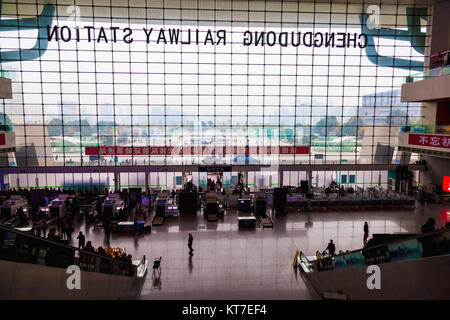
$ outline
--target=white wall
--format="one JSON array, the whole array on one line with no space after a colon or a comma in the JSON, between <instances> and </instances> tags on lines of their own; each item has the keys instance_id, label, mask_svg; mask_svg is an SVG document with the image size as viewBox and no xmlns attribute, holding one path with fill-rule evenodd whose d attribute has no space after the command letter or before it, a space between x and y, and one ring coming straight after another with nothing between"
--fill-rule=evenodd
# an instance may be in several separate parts
<instances>
[{"instance_id":1,"label":"white wall","mask_svg":"<svg viewBox=\"0 0 450 320\"><path fill-rule=\"evenodd\" d=\"M81 290L71 290L67 289L66 281L70 275L66 273L66 269L31 264L6 261L0 261L0 299L61 299L65 300L80 299L106 299L110 300L121 299L135 299L139 293L144 279L98 273L81 271Z\"/></svg>"},{"instance_id":2,"label":"white wall","mask_svg":"<svg viewBox=\"0 0 450 320\"><path fill-rule=\"evenodd\" d=\"M428 186L431 184L438 185L442 185L443 181L443 175L450 175L449 163L449 159L429 156L422 156L422 159L427 162L427 170L421 172L420 181L422 185ZM431 191L433 190L428 190Z\"/></svg>"},{"instance_id":3,"label":"white wall","mask_svg":"<svg viewBox=\"0 0 450 320\"><path fill-rule=\"evenodd\" d=\"M362 267L346 268L332 271L316 272L311 274L311 283L318 293L322 296L323 292L336 293L339 291L347 295L348 299L381 299L385 300L394 299L450 299L450 274L448 271L450 264L450 255L446 255L420 259L380 264L381 286L381 290L368 290L366 282L370 275L366 273L367 266Z\"/></svg>"}]
</instances>

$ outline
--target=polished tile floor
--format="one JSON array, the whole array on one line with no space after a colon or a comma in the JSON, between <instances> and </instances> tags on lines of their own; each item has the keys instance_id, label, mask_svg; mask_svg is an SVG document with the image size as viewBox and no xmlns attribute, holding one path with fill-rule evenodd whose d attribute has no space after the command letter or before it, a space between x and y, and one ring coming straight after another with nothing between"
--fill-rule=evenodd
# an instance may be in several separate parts
<instances>
[{"instance_id":1,"label":"polished tile floor","mask_svg":"<svg viewBox=\"0 0 450 320\"><path fill-rule=\"evenodd\" d=\"M424 207L419 205L415 210L291 213L274 219L274 229L263 229L259 226L254 230L240 230L237 225L237 213L228 209L224 218L215 223L206 221L201 215L188 217L168 218L162 227L153 227L152 232L138 237L112 234L111 239L111 247L121 247L133 255L133 259L140 259L144 254L149 261L149 270L141 294L141 299L318 299L316 293L291 266L296 249L303 251L308 255L314 255L317 249L324 250L330 239L334 240L337 250L354 250L362 247L364 221L368 222L370 236L374 233L416 233L429 217L434 217L439 227L441 208L450 208L450 204L446 205L429 204ZM86 228L84 224L79 228L86 233L86 240L91 240L94 246L105 246L103 229ZM152 270L153 259L162 257L160 277L153 277ZM193 234L194 256L189 256L187 242L189 232Z\"/></svg>"}]
</instances>

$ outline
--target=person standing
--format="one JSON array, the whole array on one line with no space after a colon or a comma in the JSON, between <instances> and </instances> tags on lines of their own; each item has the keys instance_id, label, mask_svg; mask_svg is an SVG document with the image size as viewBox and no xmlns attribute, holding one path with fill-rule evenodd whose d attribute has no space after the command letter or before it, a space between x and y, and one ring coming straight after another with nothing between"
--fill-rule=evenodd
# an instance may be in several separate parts
<instances>
[{"instance_id":1,"label":"person standing","mask_svg":"<svg viewBox=\"0 0 450 320\"><path fill-rule=\"evenodd\" d=\"M81 230L77 238L78 240L78 248L83 249L85 245L85 237Z\"/></svg>"},{"instance_id":2,"label":"person standing","mask_svg":"<svg viewBox=\"0 0 450 320\"><path fill-rule=\"evenodd\" d=\"M91 243L91 241L87 241L86 246L82 249L87 252L93 252L91 253L95 252L94 248Z\"/></svg>"},{"instance_id":3,"label":"person standing","mask_svg":"<svg viewBox=\"0 0 450 320\"><path fill-rule=\"evenodd\" d=\"M431 232L435 231L435 219L431 218L429 218L425 224L421 226L421 232L422 234Z\"/></svg>"},{"instance_id":4,"label":"person standing","mask_svg":"<svg viewBox=\"0 0 450 320\"><path fill-rule=\"evenodd\" d=\"M26 220L24 212L23 207L20 207L16 212L18 217L20 221L21 226L24 226L26 224Z\"/></svg>"},{"instance_id":5,"label":"person standing","mask_svg":"<svg viewBox=\"0 0 450 320\"><path fill-rule=\"evenodd\" d=\"M61 231L63 223L62 219L59 217L57 217L57 228L58 232L62 233L61 232L63 231Z\"/></svg>"},{"instance_id":6,"label":"person standing","mask_svg":"<svg viewBox=\"0 0 450 320\"><path fill-rule=\"evenodd\" d=\"M364 235L363 239L364 247L367 243L367 242L369 234L369 227L367 222L365 222L364 225Z\"/></svg>"},{"instance_id":7,"label":"person standing","mask_svg":"<svg viewBox=\"0 0 450 320\"><path fill-rule=\"evenodd\" d=\"M193 250L192 246L193 242L193 237L191 233L189 233L188 242L189 254L192 255L193 255L194 248Z\"/></svg>"},{"instance_id":8,"label":"person standing","mask_svg":"<svg viewBox=\"0 0 450 320\"><path fill-rule=\"evenodd\" d=\"M47 227L47 223L45 219L43 219L42 225L43 235L44 239L47 235L46 233Z\"/></svg>"},{"instance_id":9,"label":"person standing","mask_svg":"<svg viewBox=\"0 0 450 320\"><path fill-rule=\"evenodd\" d=\"M333 240L331 239L326 249L324 250L328 250L330 256L334 256L335 254L335 249L336 251L335 244L334 245Z\"/></svg>"},{"instance_id":10,"label":"person standing","mask_svg":"<svg viewBox=\"0 0 450 320\"><path fill-rule=\"evenodd\" d=\"M65 222L61 220L60 231L59 231L61 239L65 239L64 238L66 235L66 226Z\"/></svg>"}]
</instances>

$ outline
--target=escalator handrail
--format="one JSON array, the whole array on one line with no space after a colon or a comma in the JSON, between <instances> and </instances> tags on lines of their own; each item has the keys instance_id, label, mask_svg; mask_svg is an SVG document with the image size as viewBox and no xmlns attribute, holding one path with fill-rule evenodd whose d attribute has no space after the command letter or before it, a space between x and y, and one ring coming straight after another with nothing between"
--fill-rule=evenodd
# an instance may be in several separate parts
<instances>
[{"instance_id":1,"label":"escalator handrail","mask_svg":"<svg viewBox=\"0 0 450 320\"><path fill-rule=\"evenodd\" d=\"M417 239L419 242L421 238L422 238L441 233L445 232L450 230L449 228L444 228L444 229L418 235L411 235L411 237L406 237L402 239L395 240L388 242L368 247L363 247L363 248L345 252L342 254L337 254L332 257L336 257L345 255L362 251L371 250L375 248L379 248L397 243L400 243L409 240L413 239ZM317 260L317 259L312 261L308 260L305 255L304 255L308 262L318 261Z\"/></svg>"},{"instance_id":2,"label":"escalator handrail","mask_svg":"<svg viewBox=\"0 0 450 320\"><path fill-rule=\"evenodd\" d=\"M304 251L300 251L299 256L299 257L301 261L305 261L309 263L312 263L312 261L307 258L307 256L302 252Z\"/></svg>"},{"instance_id":3,"label":"escalator handrail","mask_svg":"<svg viewBox=\"0 0 450 320\"><path fill-rule=\"evenodd\" d=\"M20 234L26 237L33 238L40 241L46 242L54 246L64 247L64 248L73 250L83 254L86 254L98 257L102 259L105 259L113 262L122 264L131 267L133 266L133 264L128 262L116 260L116 259L106 256L101 255L97 253L93 252L86 251L82 249L50 240L45 238L34 235L30 233L25 232L12 228L8 227L4 225L0 225L0 229L2 229L5 231Z\"/></svg>"},{"instance_id":4,"label":"escalator handrail","mask_svg":"<svg viewBox=\"0 0 450 320\"><path fill-rule=\"evenodd\" d=\"M313 268L314 263L308 259L306 255L301 251L297 259L297 263L299 264L305 273L311 273L313 270L314 272L314 266ZM299 263L298 261L299 259L300 261Z\"/></svg>"}]
</instances>

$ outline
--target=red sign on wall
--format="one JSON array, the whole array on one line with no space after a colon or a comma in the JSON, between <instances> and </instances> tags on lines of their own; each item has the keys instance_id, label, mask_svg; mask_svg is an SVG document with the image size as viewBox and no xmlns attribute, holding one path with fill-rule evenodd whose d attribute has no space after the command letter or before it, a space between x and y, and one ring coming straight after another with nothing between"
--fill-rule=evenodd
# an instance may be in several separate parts
<instances>
[{"instance_id":1,"label":"red sign on wall","mask_svg":"<svg viewBox=\"0 0 450 320\"><path fill-rule=\"evenodd\" d=\"M6 140L5 135L4 133L0 133L0 145L6 145Z\"/></svg>"},{"instance_id":2,"label":"red sign on wall","mask_svg":"<svg viewBox=\"0 0 450 320\"><path fill-rule=\"evenodd\" d=\"M443 183L442 187L444 191L450 192L450 176L444 176L443 179Z\"/></svg>"},{"instance_id":3,"label":"red sign on wall","mask_svg":"<svg viewBox=\"0 0 450 320\"><path fill-rule=\"evenodd\" d=\"M163 156L186 155L239 155L243 154L258 155L269 155L273 154L288 155L310 154L310 146L278 146L274 147L254 146L197 146L191 147L181 146L173 147L155 146L135 147L127 146L121 147L103 146L101 147L85 147L85 155L92 155L106 156L111 155L132 155L136 156L145 155Z\"/></svg>"},{"instance_id":4,"label":"red sign on wall","mask_svg":"<svg viewBox=\"0 0 450 320\"><path fill-rule=\"evenodd\" d=\"M443 225L446 225L446 223L450 222L450 209L446 208L442 208L441 211L441 221Z\"/></svg>"},{"instance_id":5,"label":"red sign on wall","mask_svg":"<svg viewBox=\"0 0 450 320\"><path fill-rule=\"evenodd\" d=\"M446 148L450 149L450 136L441 135L419 134L409 134L408 139L408 144L430 147Z\"/></svg>"}]
</instances>

